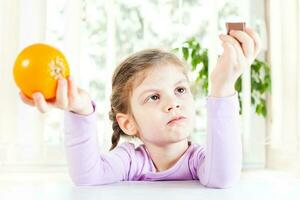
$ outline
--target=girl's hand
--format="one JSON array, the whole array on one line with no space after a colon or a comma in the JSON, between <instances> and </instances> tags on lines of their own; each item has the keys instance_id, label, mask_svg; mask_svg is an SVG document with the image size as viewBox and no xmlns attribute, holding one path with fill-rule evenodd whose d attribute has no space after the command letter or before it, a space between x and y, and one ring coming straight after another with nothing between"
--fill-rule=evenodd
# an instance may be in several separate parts
<instances>
[{"instance_id":1,"label":"girl's hand","mask_svg":"<svg viewBox=\"0 0 300 200\"><path fill-rule=\"evenodd\" d=\"M19 94L23 102L31 106L36 106L41 113L45 113L49 111L51 107L53 107L83 115L87 115L91 114L94 110L91 100L87 92L81 89L76 87L72 78L70 77L67 79L59 79L56 94L56 99L53 101L46 101L42 93L38 92L33 94L33 100L25 96L21 91Z\"/></svg>"},{"instance_id":2,"label":"girl's hand","mask_svg":"<svg viewBox=\"0 0 300 200\"><path fill-rule=\"evenodd\" d=\"M235 82L243 72L245 68L250 66L258 54L260 49L261 43L260 39L257 33L250 28L246 28L245 32L241 31L236 31L234 30L230 31L230 35L220 35L220 39L222 40L222 45L224 49L223 54L219 58L216 66L213 70L211 74L211 85L212 83L211 92L210 96L220 97L229 96L235 94Z\"/></svg>"}]
</instances>

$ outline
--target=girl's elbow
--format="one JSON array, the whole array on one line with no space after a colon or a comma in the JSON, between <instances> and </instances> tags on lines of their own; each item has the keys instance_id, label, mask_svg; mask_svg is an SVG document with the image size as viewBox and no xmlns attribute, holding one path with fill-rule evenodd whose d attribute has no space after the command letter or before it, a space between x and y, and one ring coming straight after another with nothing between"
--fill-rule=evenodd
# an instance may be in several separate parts
<instances>
[{"instance_id":1,"label":"girl's elbow","mask_svg":"<svg viewBox=\"0 0 300 200\"><path fill-rule=\"evenodd\" d=\"M218 189L227 189L232 187L236 184L237 184L238 181L234 180L223 180L218 182L217 182L210 185L210 187Z\"/></svg>"},{"instance_id":2,"label":"girl's elbow","mask_svg":"<svg viewBox=\"0 0 300 200\"><path fill-rule=\"evenodd\" d=\"M76 186L80 186L78 187L83 186L92 186L103 185L107 183L100 183L102 182L96 183L94 183L89 181L79 180L80 181L76 180L73 180L73 184Z\"/></svg>"},{"instance_id":3,"label":"girl's elbow","mask_svg":"<svg viewBox=\"0 0 300 200\"><path fill-rule=\"evenodd\" d=\"M205 184L204 185L205 187L221 189L225 189L230 188L236 185L239 181L240 177L240 173L236 173L235 175L231 174L230 176L229 174L227 175L217 176L211 179Z\"/></svg>"},{"instance_id":4,"label":"girl's elbow","mask_svg":"<svg viewBox=\"0 0 300 200\"><path fill-rule=\"evenodd\" d=\"M227 189L233 187L237 182L238 181L234 181L230 180L226 181L222 180L223 181L212 182L204 185L205 187L219 189Z\"/></svg>"},{"instance_id":5,"label":"girl's elbow","mask_svg":"<svg viewBox=\"0 0 300 200\"><path fill-rule=\"evenodd\" d=\"M94 177L72 177L72 181L75 186L95 186L111 184L119 181L116 180L110 179L104 177L98 178L97 179Z\"/></svg>"},{"instance_id":6,"label":"girl's elbow","mask_svg":"<svg viewBox=\"0 0 300 200\"><path fill-rule=\"evenodd\" d=\"M88 180L76 177L72 177L72 181L75 186L91 186L92 185L90 181Z\"/></svg>"}]
</instances>

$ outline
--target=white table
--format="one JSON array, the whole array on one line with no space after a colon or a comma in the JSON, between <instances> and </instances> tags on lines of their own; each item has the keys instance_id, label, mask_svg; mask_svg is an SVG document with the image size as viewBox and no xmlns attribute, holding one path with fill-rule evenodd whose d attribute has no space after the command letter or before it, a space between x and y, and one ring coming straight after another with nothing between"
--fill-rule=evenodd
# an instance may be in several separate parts
<instances>
[{"instance_id":1,"label":"white table","mask_svg":"<svg viewBox=\"0 0 300 200\"><path fill-rule=\"evenodd\" d=\"M58 175L53 173L17 175L0 173L0 200L12 199L25 200L49 200L98 200L105 199L112 200L116 199L129 200L137 199L142 200L156 200L165 199L172 200L181 199L214 200L268 200L300 200L300 178L296 178L284 173L280 173L273 171L252 171L248 172L243 172L240 182L235 186L229 189L211 189L203 187L196 181L177 181L155 182L123 182L111 185L88 187L74 187L66 173Z\"/></svg>"}]
</instances>

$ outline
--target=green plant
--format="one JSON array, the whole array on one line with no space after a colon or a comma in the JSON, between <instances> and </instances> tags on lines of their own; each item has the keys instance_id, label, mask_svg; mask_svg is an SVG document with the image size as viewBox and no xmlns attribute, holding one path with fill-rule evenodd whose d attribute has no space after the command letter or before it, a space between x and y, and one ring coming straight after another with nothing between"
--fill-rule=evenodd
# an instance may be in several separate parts
<instances>
[{"instance_id":1,"label":"green plant","mask_svg":"<svg viewBox=\"0 0 300 200\"><path fill-rule=\"evenodd\" d=\"M185 42L179 47L173 50L181 55L187 63L191 65L192 71L197 71L198 73L196 78L194 82L194 86L197 85L198 90L201 94L206 95L208 94L208 70L209 62L208 53L208 49L202 47L199 41L195 38L191 38ZM254 106L256 114L261 116L266 117L267 115L266 94L271 92L271 81L270 68L268 63L256 59L251 65L251 104ZM235 84L235 88L238 93L239 102L240 104L240 113L242 113L242 100L241 96L242 86L242 80L240 76Z\"/></svg>"}]
</instances>

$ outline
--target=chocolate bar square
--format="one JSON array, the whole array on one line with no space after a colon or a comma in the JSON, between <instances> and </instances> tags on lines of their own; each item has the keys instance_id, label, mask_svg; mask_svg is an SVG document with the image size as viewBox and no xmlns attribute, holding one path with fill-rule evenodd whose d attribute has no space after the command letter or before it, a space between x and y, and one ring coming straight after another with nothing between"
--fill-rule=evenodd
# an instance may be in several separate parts
<instances>
[{"instance_id":1,"label":"chocolate bar square","mask_svg":"<svg viewBox=\"0 0 300 200\"><path fill-rule=\"evenodd\" d=\"M244 22L227 22L226 25L227 33L229 36L229 32L232 30L236 30L245 31L245 29L246 23Z\"/></svg>"}]
</instances>

